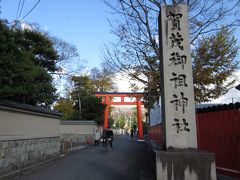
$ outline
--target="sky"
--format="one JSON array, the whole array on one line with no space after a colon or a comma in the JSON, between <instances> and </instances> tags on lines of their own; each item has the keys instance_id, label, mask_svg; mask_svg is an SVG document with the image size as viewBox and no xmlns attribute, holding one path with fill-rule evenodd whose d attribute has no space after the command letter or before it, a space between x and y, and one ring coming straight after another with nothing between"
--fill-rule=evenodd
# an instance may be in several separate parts
<instances>
[{"instance_id":1,"label":"sky","mask_svg":"<svg viewBox=\"0 0 240 180\"><path fill-rule=\"evenodd\" d=\"M23 20L27 22L39 24L41 28L53 35L75 45L78 49L80 54L80 59L88 62L88 68L99 67L101 62L100 54L100 49L103 48L104 44L114 40L114 36L110 32L110 27L108 23L107 18L111 17L108 7L104 4L103 0L40 0L40 2L33 10L30 14L26 16ZM1 10L0 18L6 19L10 22L17 18L17 13L19 0L0 0ZM227 103L240 101L240 91L233 88L224 96L212 101L214 103ZM129 92L129 79L119 76L117 80L119 91ZM29 11L39 0L25 0L25 2L19 19L26 15ZM240 82L239 80L236 84L237 86Z\"/></svg>"},{"instance_id":2,"label":"sky","mask_svg":"<svg viewBox=\"0 0 240 180\"><path fill-rule=\"evenodd\" d=\"M79 50L80 55L80 59L87 61L90 69L100 65L101 61L100 54L100 49L105 45L103 44L110 41L114 38L110 32L110 27L107 21L107 17L109 16L108 9L102 0L40 0L40 2L29 15L22 19L27 22L35 23L39 24L41 28L47 31L51 34L68 42L75 45ZM6 19L11 22L16 19L18 7L19 0L1 0L1 12L0 17ZM37 0L25 0L20 19L27 14L32 7L39 1Z\"/></svg>"}]
</instances>

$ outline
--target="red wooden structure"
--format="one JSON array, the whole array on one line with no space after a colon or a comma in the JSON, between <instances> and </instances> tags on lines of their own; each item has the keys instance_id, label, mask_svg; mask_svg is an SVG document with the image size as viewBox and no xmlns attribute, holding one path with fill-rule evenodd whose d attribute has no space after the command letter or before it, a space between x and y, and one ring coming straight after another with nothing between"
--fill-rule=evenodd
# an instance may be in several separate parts
<instances>
[{"instance_id":1,"label":"red wooden structure","mask_svg":"<svg viewBox=\"0 0 240 180\"><path fill-rule=\"evenodd\" d=\"M136 105L137 107L137 114L138 132L138 138L141 139L143 138L142 119L141 105L143 104L143 101L141 100L143 96L143 93L121 93L117 92L113 93L105 92L99 92L95 93L96 98L97 97L103 97L103 103L107 105L106 106L104 113L104 123L103 127L105 130L108 126L108 120L109 106L112 105ZM135 102L126 102L124 98L126 97L133 98L137 99L136 100ZM122 99L118 102L111 101L116 97L120 97Z\"/></svg>"},{"instance_id":2,"label":"red wooden structure","mask_svg":"<svg viewBox=\"0 0 240 180\"><path fill-rule=\"evenodd\" d=\"M162 145L163 141L163 133L162 128L163 130L162 124L163 123L159 124L158 124L151 127L149 127L148 132L148 136L151 141L156 144L161 145Z\"/></svg>"},{"instance_id":3,"label":"red wooden structure","mask_svg":"<svg viewBox=\"0 0 240 180\"><path fill-rule=\"evenodd\" d=\"M207 108L198 110L196 118L198 137L198 144L199 150L209 151L215 153L215 157L217 169L217 172L221 174L226 175L233 177L240 178L240 110L240 104L236 103L235 105L232 104L228 105L224 105L212 107Z\"/></svg>"},{"instance_id":4,"label":"red wooden structure","mask_svg":"<svg viewBox=\"0 0 240 180\"><path fill-rule=\"evenodd\" d=\"M197 131L198 143L198 149L203 151L214 152L215 156L217 171L220 174L240 179L240 103L235 103L237 104L221 105L205 108L201 108L197 109L196 118ZM161 145L162 143L162 124L158 124L149 128L148 137L155 143Z\"/></svg>"}]
</instances>

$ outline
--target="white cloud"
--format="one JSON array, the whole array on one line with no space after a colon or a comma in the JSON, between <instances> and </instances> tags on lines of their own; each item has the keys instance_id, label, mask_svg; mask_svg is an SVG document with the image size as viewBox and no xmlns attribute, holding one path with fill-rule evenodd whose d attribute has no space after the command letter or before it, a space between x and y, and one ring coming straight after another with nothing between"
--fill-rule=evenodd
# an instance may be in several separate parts
<instances>
[{"instance_id":1,"label":"white cloud","mask_svg":"<svg viewBox=\"0 0 240 180\"><path fill-rule=\"evenodd\" d=\"M140 91L138 92L143 92L141 91L144 86L143 84L137 81L131 80L132 79L128 76L124 74L120 73L119 72L116 76L115 80L117 88L118 88L118 92L132 92L130 85L131 87L131 83L134 83L139 87Z\"/></svg>"},{"instance_id":2,"label":"white cloud","mask_svg":"<svg viewBox=\"0 0 240 180\"><path fill-rule=\"evenodd\" d=\"M21 29L25 30L23 29L32 30L33 30L33 27L24 21L20 21L20 25Z\"/></svg>"}]
</instances>

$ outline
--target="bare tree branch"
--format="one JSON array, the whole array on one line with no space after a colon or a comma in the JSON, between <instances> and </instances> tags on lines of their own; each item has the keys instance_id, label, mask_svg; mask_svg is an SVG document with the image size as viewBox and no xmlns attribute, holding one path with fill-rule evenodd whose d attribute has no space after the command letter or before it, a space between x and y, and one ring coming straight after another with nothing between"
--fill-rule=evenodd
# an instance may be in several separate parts
<instances>
[{"instance_id":1,"label":"bare tree branch","mask_svg":"<svg viewBox=\"0 0 240 180\"><path fill-rule=\"evenodd\" d=\"M152 86L159 87L160 85L159 65L161 61L160 56L160 49L158 41L158 17L161 6L168 5L166 0L114 0L116 1L104 0L113 12L113 14L118 14L118 20L112 20L111 23L112 31L118 39L117 43L112 43L110 48L104 47L106 48L102 56L103 60L109 64L117 71L122 71L137 80L145 83L146 88L153 90ZM182 4L184 3L188 5L189 15L190 39L191 44L198 43L198 39L206 35L220 31L226 27L231 28L240 26L240 18L238 8L240 5L240 0L184 0L176 0L169 2L172 4ZM153 79L159 83L157 84L153 84ZM151 79L151 81L147 82L146 78Z\"/></svg>"}]
</instances>

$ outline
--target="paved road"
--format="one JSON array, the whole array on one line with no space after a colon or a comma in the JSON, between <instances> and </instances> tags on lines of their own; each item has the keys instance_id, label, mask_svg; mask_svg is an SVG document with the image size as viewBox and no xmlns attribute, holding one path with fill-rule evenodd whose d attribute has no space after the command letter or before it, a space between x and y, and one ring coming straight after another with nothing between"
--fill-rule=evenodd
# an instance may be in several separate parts
<instances>
[{"instance_id":1,"label":"paved road","mask_svg":"<svg viewBox=\"0 0 240 180\"><path fill-rule=\"evenodd\" d=\"M59 159L50 162L32 170L27 172L19 176L11 177L11 179L18 180L154 180L154 170L152 161L153 161L151 153L148 152L148 146L143 142L137 142L135 138L133 141L130 137L123 136L119 136L114 138L113 148L108 156L106 149L101 146L97 147L92 146L73 153Z\"/></svg>"}]
</instances>

